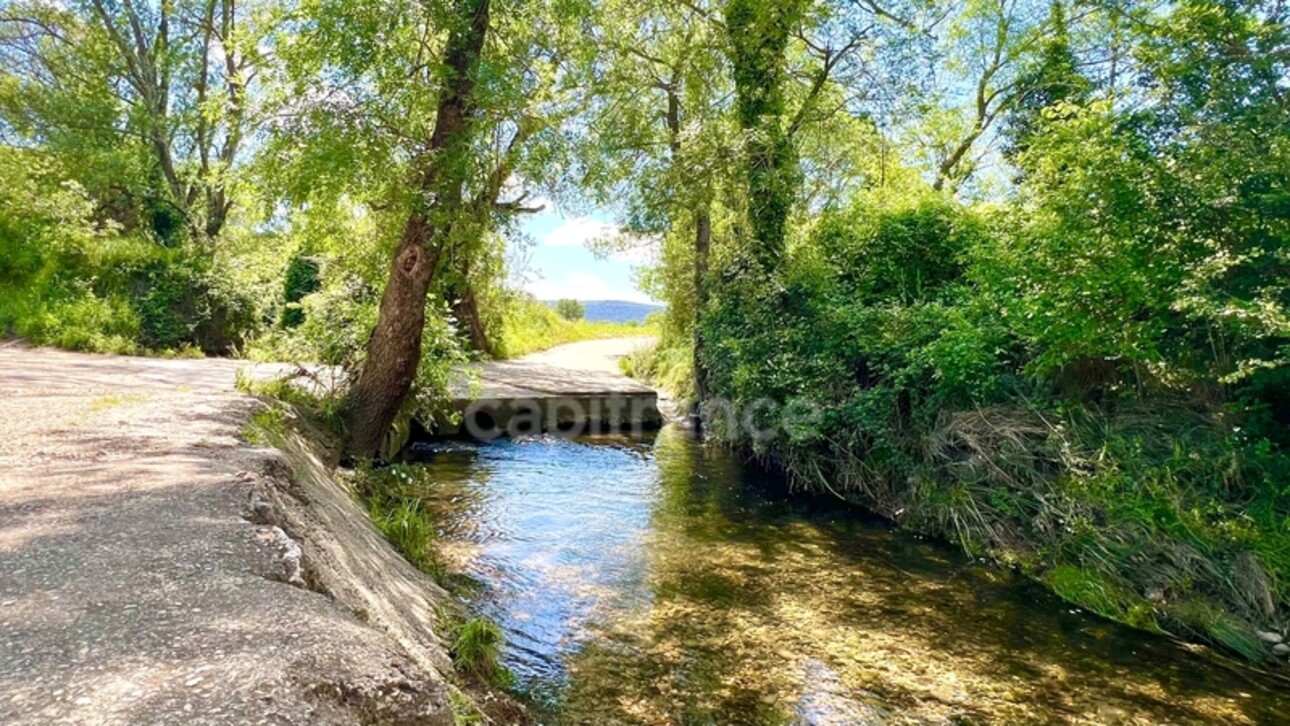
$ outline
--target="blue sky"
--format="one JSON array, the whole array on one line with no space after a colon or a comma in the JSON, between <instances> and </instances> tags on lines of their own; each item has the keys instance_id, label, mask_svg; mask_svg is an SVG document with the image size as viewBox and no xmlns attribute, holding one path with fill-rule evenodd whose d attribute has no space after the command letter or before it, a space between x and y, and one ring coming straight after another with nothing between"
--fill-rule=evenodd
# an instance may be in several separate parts
<instances>
[{"instance_id":1,"label":"blue sky","mask_svg":"<svg viewBox=\"0 0 1290 726\"><path fill-rule=\"evenodd\" d=\"M521 231L533 241L520 282L523 288L541 299L573 298L583 300L627 300L641 302L654 302L635 287L632 269L644 259L640 254L614 254L600 259L586 245L591 240L614 235L618 228L607 214L598 211L583 215L565 214L548 206L548 210L526 217L521 224Z\"/></svg>"}]
</instances>

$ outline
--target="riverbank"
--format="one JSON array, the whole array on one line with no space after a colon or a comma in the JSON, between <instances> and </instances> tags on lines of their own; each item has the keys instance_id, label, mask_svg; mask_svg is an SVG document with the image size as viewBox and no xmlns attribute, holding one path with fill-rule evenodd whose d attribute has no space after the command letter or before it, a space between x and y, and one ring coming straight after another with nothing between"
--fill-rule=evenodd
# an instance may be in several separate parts
<instances>
[{"instance_id":1,"label":"riverbank","mask_svg":"<svg viewBox=\"0 0 1290 726\"><path fill-rule=\"evenodd\" d=\"M911 536L830 496L790 491L784 481L673 426L644 436L529 436L483 443L452 441L419 446L420 462L381 470L383 488L413 499L436 524L439 567L462 588L471 610L501 625L506 637L503 660L544 724L735 724L773 726L847 724L1275 724L1286 707L1284 685L1239 668L1231 670L1188 647L1077 611L1018 574L980 565L942 542Z\"/></svg>"},{"instance_id":2,"label":"riverbank","mask_svg":"<svg viewBox=\"0 0 1290 726\"><path fill-rule=\"evenodd\" d=\"M474 709L456 689L447 647L436 635L435 611L449 596L392 550L323 461L298 434L285 437L282 450L246 445L241 433L262 403L235 390L239 362L218 359L166 360L87 355L5 344L0 350L0 546L0 723L119 723L452 724L455 714Z\"/></svg>"}]
</instances>

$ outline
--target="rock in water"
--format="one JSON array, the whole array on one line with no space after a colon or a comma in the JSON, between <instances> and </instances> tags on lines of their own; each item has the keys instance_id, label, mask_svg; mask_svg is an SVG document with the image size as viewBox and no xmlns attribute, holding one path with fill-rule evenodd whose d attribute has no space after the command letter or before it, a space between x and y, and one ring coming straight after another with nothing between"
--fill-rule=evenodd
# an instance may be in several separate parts
<instances>
[{"instance_id":1,"label":"rock in water","mask_svg":"<svg viewBox=\"0 0 1290 726\"><path fill-rule=\"evenodd\" d=\"M1256 634L1260 640L1270 644L1280 644L1283 640L1283 636L1276 632L1256 630Z\"/></svg>"}]
</instances>

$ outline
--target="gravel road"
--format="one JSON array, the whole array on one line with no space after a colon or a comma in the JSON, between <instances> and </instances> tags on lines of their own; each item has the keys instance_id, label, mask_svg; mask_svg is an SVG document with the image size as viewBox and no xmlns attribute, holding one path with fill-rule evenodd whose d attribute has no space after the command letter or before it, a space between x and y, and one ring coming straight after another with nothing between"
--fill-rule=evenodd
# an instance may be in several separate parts
<instances>
[{"instance_id":1,"label":"gravel road","mask_svg":"<svg viewBox=\"0 0 1290 726\"><path fill-rule=\"evenodd\" d=\"M274 452L245 445L239 433L259 403L235 390L236 361L150 359L87 355L0 343L0 724L178 724L452 723L443 683L415 662L397 640L327 595L301 586L299 545L280 528L247 521L247 500L271 470Z\"/></svg>"}]
</instances>

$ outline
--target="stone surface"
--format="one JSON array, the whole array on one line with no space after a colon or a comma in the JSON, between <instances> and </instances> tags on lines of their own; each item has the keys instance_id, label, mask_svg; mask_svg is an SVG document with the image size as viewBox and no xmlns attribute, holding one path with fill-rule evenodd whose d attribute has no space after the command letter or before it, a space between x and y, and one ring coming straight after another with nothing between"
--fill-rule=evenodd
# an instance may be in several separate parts
<instances>
[{"instance_id":1,"label":"stone surface","mask_svg":"<svg viewBox=\"0 0 1290 726\"><path fill-rule=\"evenodd\" d=\"M623 375L618 368L618 360L639 348L649 345L655 339L648 337L637 337L586 341L564 345L509 361L496 361L467 366L452 386L454 395L461 399L600 395L613 393L650 395L656 393L651 388Z\"/></svg>"},{"instance_id":2,"label":"stone surface","mask_svg":"<svg viewBox=\"0 0 1290 726\"><path fill-rule=\"evenodd\" d=\"M364 519L342 511L353 502L315 482L305 495L292 480L279 452L245 446L238 435L259 402L233 390L238 362L222 360L164 360L85 355L6 344L0 345L0 724L258 724L452 723L447 687L440 673L447 660L430 632L426 604L435 598L433 587L393 553Z\"/></svg>"},{"instance_id":3,"label":"stone surface","mask_svg":"<svg viewBox=\"0 0 1290 726\"><path fill-rule=\"evenodd\" d=\"M571 426L620 427L661 425L663 419L656 390L622 374L617 366L620 358L653 342L651 337L630 337L587 341L563 345L515 360L482 363L464 367L452 384L454 406L464 414L462 426L473 435L484 438L503 433L528 433ZM441 433L460 433L459 429L451 428Z\"/></svg>"}]
</instances>

